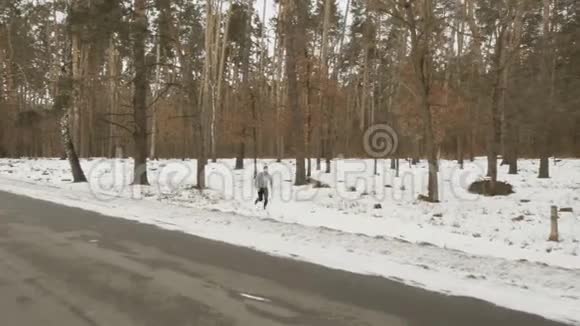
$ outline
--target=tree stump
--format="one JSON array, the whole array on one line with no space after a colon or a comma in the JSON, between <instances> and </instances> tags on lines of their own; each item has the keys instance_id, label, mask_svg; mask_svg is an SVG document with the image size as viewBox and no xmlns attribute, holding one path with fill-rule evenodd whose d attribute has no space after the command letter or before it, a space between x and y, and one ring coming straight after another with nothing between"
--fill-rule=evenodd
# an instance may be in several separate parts
<instances>
[{"instance_id":1,"label":"tree stump","mask_svg":"<svg viewBox=\"0 0 580 326\"><path fill-rule=\"evenodd\" d=\"M558 224L558 210L557 206L551 206L551 230L550 235L548 240L557 242L559 241Z\"/></svg>"}]
</instances>

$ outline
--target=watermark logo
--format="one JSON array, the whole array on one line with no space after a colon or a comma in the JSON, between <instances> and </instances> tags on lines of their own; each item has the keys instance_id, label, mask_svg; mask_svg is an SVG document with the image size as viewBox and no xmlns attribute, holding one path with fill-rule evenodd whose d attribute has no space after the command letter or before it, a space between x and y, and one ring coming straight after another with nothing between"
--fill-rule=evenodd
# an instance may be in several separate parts
<instances>
[{"instance_id":1,"label":"watermark logo","mask_svg":"<svg viewBox=\"0 0 580 326\"><path fill-rule=\"evenodd\" d=\"M102 159L98 160L92 161L87 173L89 190L95 198L101 201L111 201L119 197L123 193L129 190L128 176L127 171L131 166L129 162L125 160L117 160Z\"/></svg>"},{"instance_id":2,"label":"watermark logo","mask_svg":"<svg viewBox=\"0 0 580 326\"><path fill-rule=\"evenodd\" d=\"M399 144L398 136L395 130L390 126L386 124L376 124L367 129L363 137L363 144L365 152L370 156L374 158L383 158L395 153Z\"/></svg>"},{"instance_id":3,"label":"watermark logo","mask_svg":"<svg viewBox=\"0 0 580 326\"><path fill-rule=\"evenodd\" d=\"M396 202L413 202L419 194L424 194L428 185L428 171L424 163L417 166L401 166L398 174L389 168L389 160L357 159L334 159L331 174L313 171L313 178L327 187L293 187L293 180L296 170L295 164L291 161L278 162L268 161L273 181L270 194L279 202L297 202L314 201L332 206L341 201L348 203L357 202L362 199L366 202L382 202L386 200ZM110 201L120 198L142 199L148 197L154 197L179 201L196 197L199 191L193 187L196 183L196 173L197 169L195 160L173 160L151 161L147 164L150 187L133 186L133 160L102 159L87 162L88 187L93 196L102 201ZM206 183L209 190L227 201L245 202L252 203L257 195L254 178L254 166L249 161L244 170L235 170L233 160L223 160L217 163L209 163L206 167ZM456 163L451 161L439 161L439 198L448 200L452 198L463 201L477 200L480 196L468 192L469 185L485 176L485 162L467 163L462 170ZM366 136L368 153L376 158L392 153L397 147L398 141L393 129L383 125L372 127ZM377 173L373 173L375 163Z\"/></svg>"}]
</instances>

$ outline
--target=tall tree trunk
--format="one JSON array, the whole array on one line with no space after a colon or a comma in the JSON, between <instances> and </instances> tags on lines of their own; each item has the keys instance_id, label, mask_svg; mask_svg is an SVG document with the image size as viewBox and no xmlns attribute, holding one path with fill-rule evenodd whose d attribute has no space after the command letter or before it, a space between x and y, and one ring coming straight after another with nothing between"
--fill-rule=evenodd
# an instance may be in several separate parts
<instances>
[{"instance_id":1,"label":"tall tree trunk","mask_svg":"<svg viewBox=\"0 0 580 326\"><path fill-rule=\"evenodd\" d=\"M240 138L238 146L238 150L236 158L235 169L240 170L244 169L245 148L246 129L244 126L242 130L242 135Z\"/></svg>"},{"instance_id":2,"label":"tall tree trunk","mask_svg":"<svg viewBox=\"0 0 580 326\"><path fill-rule=\"evenodd\" d=\"M220 73L223 73L221 64L222 58L220 49L222 41L220 36L222 17L223 0L218 0L217 11L217 15L214 15L212 30L212 40L213 42L211 72L213 83L217 84L221 83L221 78ZM212 84L211 93L211 110L209 118L209 154L213 162L217 162L217 152L216 154L217 140L216 130L217 124L217 114L220 107L221 97L221 85L216 86ZM231 5L229 11L231 14ZM226 29L224 33L228 33ZM228 14L228 20L229 18L229 12Z\"/></svg>"},{"instance_id":3,"label":"tall tree trunk","mask_svg":"<svg viewBox=\"0 0 580 326\"><path fill-rule=\"evenodd\" d=\"M276 115L276 154L277 162L281 162L283 157L283 149L282 106L284 94L283 71L283 60L284 48L282 43L284 42L281 33L277 33L276 37L275 52L277 54L275 60L275 84L274 99ZM278 19L281 20L281 10L279 9Z\"/></svg>"},{"instance_id":4,"label":"tall tree trunk","mask_svg":"<svg viewBox=\"0 0 580 326\"><path fill-rule=\"evenodd\" d=\"M457 88L461 90L462 82L462 67L463 63L462 61L464 42L465 27L466 5L463 4L461 0L456 0L457 11L456 12L456 19L454 23L455 37L457 40L457 58L456 63L457 79ZM464 117L464 120L460 122L460 127L457 133L457 158L460 169L464 169L464 152L465 126L466 122ZM452 41L449 45L452 50L454 46Z\"/></svg>"},{"instance_id":5,"label":"tall tree trunk","mask_svg":"<svg viewBox=\"0 0 580 326\"><path fill-rule=\"evenodd\" d=\"M62 144L63 144L64 150L70 166L73 177L73 182L76 183L87 182L87 179L83 171L71 137L69 116L70 118L70 108L63 107L64 112L61 115L59 124ZM66 90L61 90L61 92L66 92Z\"/></svg>"},{"instance_id":6,"label":"tall tree trunk","mask_svg":"<svg viewBox=\"0 0 580 326\"><path fill-rule=\"evenodd\" d=\"M147 173L147 155L148 151L147 140L147 96L148 84L146 56L146 40L148 32L148 26L146 13L147 7L147 0L134 0L133 43L133 55L135 70L133 100L133 116L135 124L135 128L133 132L134 150L134 185L149 185Z\"/></svg>"},{"instance_id":7,"label":"tall tree trunk","mask_svg":"<svg viewBox=\"0 0 580 326\"><path fill-rule=\"evenodd\" d=\"M257 136L257 121L254 107L251 107L252 95L250 94L251 90L250 81L250 66L252 42L251 37L251 15L248 11L245 17L244 38L241 51L242 57L242 86L243 92L242 96L243 100L239 108L242 112L242 134L240 146L238 153L240 155L245 154L245 142L247 128L250 128L252 139L256 150ZM249 127L244 111L249 105L252 111L251 113L253 124ZM236 168L240 163L240 168L243 168L243 163L244 157L236 157ZM248 0L246 10L250 11L253 8L254 0ZM254 173L257 174L257 167L254 163ZM254 155L256 155L256 151L254 149Z\"/></svg>"},{"instance_id":8,"label":"tall tree trunk","mask_svg":"<svg viewBox=\"0 0 580 326\"><path fill-rule=\"evenodd\" d=\"M474 55L474 61L471 66L471 76L470 81L472 84L476 84L481 81L484 69L484 61L482 51L482 44L484 39L481 34L482 33L476 19L476 9L474 4L474 0L465 0L466 20L472 35L471 50ZM479 126L477 117L478 113L476 109L481 107L481 102L478 96L477 96L474 104L470 105L469 134L469 155L471 163L475 160L476 151L475 149L476 143L476 136L478 133Z\"/></svg>"},{"instance_id":9,"label":"tall tree trunk","mask_svg":"<svg viewBox=\"0 0 580 326\"><path fill-rule=\"evenodd\" d=\"M470 130L469 135L469 158L470 162L474 162L475 160L475 135L473 130Z\"/></svg>"},{"instance_id":10,"label":"tall tree trunk","mask_svg":"<svg viewBox=\"0 0 580 326\"><path fill-rule=\"evenodd\" d=\"M319 83L321 90L319 94L319 102L320 110L323 114L322 129L318 134L320 138L319 153L316 159L316 169L321 170L321 157L326 156L328 137L329 137L330 119L330 114L329 109L326 104L326 98L328 90L328 63L329 41L329 35L332 0L324 0L324 5L323 26L321 42L321 52L320 63L321 71Z\"/></svg>"},{"instance_id":11,"label":"tall tree trunk","mask_svg":"<svg viewBox=\"0 0 580 326\"><path fill-rule=\"evenodd\" d=\"M284 45L286 41L283 32L278 32L276 35L274 50L275 55L274 62L275 72L274 70L275 77L273 97L273 102L275 103L276 119L276 139L275 141L277 162L281 162L284 156L283 131L284 129L282 125L282 104L284 100L283 63L284 65ZM282 20L283 3L279 2L277 20L281 22Z\"/></svg>"},{"instance_id":12,"label":"tall tree trunk","mask_svg":"<svg viewBox=\"0 0 580 326\"><path fill-rule=\"evenodd\" d=\"M245 143L243 140L239 145L238 149L239 151L237 154L235 164L235 169L238 170L243 170L244 168L244 163L243 159L245 156Z\"/></svg>"},{"instance_id":13,"label":"tall tree trunk","mask_svg":"<svg viewBox=\"0 0 580 326\"><path fill-rule=\"evenodd\" d=\"M205 42L205 56L203 76L203 83L200 89L200 95L198 105L195 109L194 128L196 132L198 148L197 153L197 188L202 189L206 188L205 168L207 164L207 149L206 144L208 141L206 126L208 125L206 118L209 110L211 110L212 96L210 87L212 76L212 69L214 62L214 54L213 56L214 44L213 40L214 34L214 0L206 0L206 19ZM190 78L193 79L193 72ZM191 35L193 40L194 35Z\"/></svg>"},{"instance_id":14,"label":"tall tree trunk","mask_svg":"<svg viewBox=\"0 0 580 326\"><path fill-rule=\"evenodd\" d=\"M335 113L329 112L328 117L328 127L326 131L326 140L325 149L326 153L325 158L326 163L325 166L325 173L331 173L331 161L334 156L337 139L336 127L337 121L335 117ZM342 62L342 57L344 41L346 34L348 18L348 13L350 12L351 0L346 0L346 3L344 19L340 36L336 59L331 77L331 81L337 82L339 78L340 66ZM329 104L329 107L333 107L335 103L334 97Z\"/></svg>"},{"instance_id":15,"label":"tall tree trunk","mask_svg":"<svg viewBox=\"0 0 580 326\"><path fill-rule=\"evenodd\" d=\"M504 68L502 79L504 96L502 96L502 108L504 115L504 129L502 133L504 148L504 157L509 165L508 173L513 175L518 173L517 160L517 150L519 138L518 135L518 125L519 117L512 105L506 105L506 97L507 89L509 86L510 64L510 60L507 60L505 70ZM509 56L512 57L518 50L520 44L522 31L523 19L523 10L518 10L512 31L509 38Z\"/></svg>"},{"instance_id":16,"label":"tall tree trunk","mask_svg":"<svg viewBox=\"0 0 580 326\"><path fill-rule=\"evenodd\" d=\"M307 100L306 107L307 107L306 128L306 165L307 163L306 170L306 175L309 179L312 174L312 162L311 158L312 146L311 141L312 143L312 114L310 106L309 100ZM309 85L306 91L308 93L309 91ZM306 97L310 97L308 94Z\"/></svg>"},{"instance_id":17,"label":"tall tree trunk","mask_svg":"<svg viewBox=\"0 0 580 326\"><path fill-rule=\"evenodd\" d=\"M157 153L156 151L157 147L157 115L158 103L153 103L151 111L151 129L150 133L151 135L150 144L150 148L149 157L152 159L156 159ZM159 99L161 88L161 61L160 63L161 55L161 46L159 38L157 38L156 43L156 58L155 81L155 89L153 97L154 101L159 101Z\"/></svg>"},{"instance_id":18,"label":"tall tree trunk","mask_svg":"<svg viewBox=\"0 0 580 326\"><path fill-rule=\"evenodd\" d=\"M464 135L460 135L458 136L457 137L457 158L460 169L463 169L464 167Z\"/></svg>"},{"instance_id":19,"label":"tall tree trunk","mask_svg":"<svg viewBox=\"0 0 580 326\"><path fill-rule=\"evenodd\" d=\"M498 174L497 159L498 151L498 147L500 139L500 132L501 124L499 108L499 103L501 95L500 85L501 83L499 79L500 72L497 71L492 92L492 97L490 117L491 117L487 138L487 158L488 170L487 175L490 179L489 194L494 196ZM498 66L496 69L500 69Z\"/></svg>"},{"instance_id":20,"label":"tall tree trunk","mask_svg":"<svg viewBox=\"0 0 580 326\"><path fill-rule=\"evenodd\" d=\"M244 121L242 121L241 129L241 133L238 137L239 144L237 144L238 148L236 158L235 169L240 170L244 169L244 161L246 153L246 147L247 127ZM233 96L237 96L237 102L240 103L246 103L243 101L246 101L243 92L239 92ZM235 83L240 87L239 74L236 70L235 74L236 78L235 79ZM244 106L243 104L241 105L237 104L237 111L243 112ZM241 118L244 119L245 117Z\"/></svg>"},{"instance_id":21,"label":"tall tree trunk","mask_svg":"<svg viewBox=\"0 0 580 326\"><path fill-rule=\"evenodd\" d=\"M251 109L252 113L252 117L254 121L254 125L252 128L252 136L253 144L254 148L253 149L254 177L256 177L258 173L258 167L257 160L259 156L259 152L257 128L258 120L255 94L252 94L253 90L249 90L250 94Z\"/></svg>"},{"instance_id":22,"label":"tall tree trunk","mask_svg":"<svg viewBox=\"0 0 580 326\"><path fill-rule=\"evenodd\" d=\"M407 21L410 23L411 40L412 42L411 55L416 76L420 91L421 115L424 126L426 151L428 163L428 200L431 202L439 202L438 173L438 157L434 134L431 107L429 102L431 91L432 75L431 39L434 32L434 15L432 0L426 0L419 4L405 4ZM420 17L421 26L419 26L415 9L418 9L418 13Z\"/></svg>"},{"instance_id":23,"label":"tall tree trunk","mask_svg":"<svg viewBox=\"0 0 580 326\"><path fill-rule=\"evenodd\" d=\"M543 111L539 114L542 118L539 123L540 133L540 164L538 178L549 178L549 153L550 139L549 122L553 105L554 87L554 71L553 56L550 44L551 27L550 26L550 8L551 0L543 0L543 29L542 44L543 48L541 76L543 87L548 87L548 95L546 101L546 105L541 110Z\"/></svg>"},{"instance_id":24,"label":"tall tree trunk","mask_svg":"<svg viewBox=\"0 0 580 326\"><path fill-rule=\"evenodd\" d=\"M71 101L73 101L69 119L72 138L73 143L76 149L82 154L82 133L80 123L80 110L82 105L83 85L84 81L81 74L82 60L82 47L80 33L78 30L71 33L72 59L72 73L73 83L72 85L74 94ZM78 12L79 0L73 0L71 4L73 12Z\"/></svg>"},{"instance_id":25,"label":"tall tree trunk","mask_svg":"<svg viewBox=\"0 0 580 326\"><path fill-rule=\"evenodd\" d=\"M109 94L109 110L110 116L109 118L112 123L109 126L109 140L108 157L115 157L118 144L118 138L115 126L119 100L118 83L120 64L119 54L115 46L113 34L111 35L109 44L108 55L108 79L109 85L108 90Z\"/></svg>"},{"instance_id":26,"label":"tall tree trunk","mask_svg":"<svg viewBox=\"0 0 580 326\"><path fill-rule=\"evenodd\" d=\"M502 98L504 103L502 103L503 117L502 143L503 145L503 158L509 167L508 174L517 174L517 144L518 138L516 120L514 109L511 105L505 105L506 98L505 94ZM502 76L504 88L508 86L508 80L509 70L506 66Z\"/></svg>"},{"instance_id":27,"label":"tall tree trunk","mask_svg":"<svg viewBox=\"0 0 580 326\"><path fill-rule=\"evenodd\" d=\"M305 156L305 149L304 120L302 111L300 104L298 78L298 57L305 52L306 21L305 16L307 15L308 7L305 0L284 0L283 11L284 9L285 32L287 37L286 44L286 72L288 87L288 95L287 93L288 106L292 113L292 119L294 131L294 148L296 160L296 165L295 186L306 185Z\"/></svg>"},{"instance_id":28,"label":"tall tree trunk","mask_svg":"<svg viewBox=\"0 0 580 326\"><path fill-rule=\"evenodd\" d=\"M79 101L75 106L76 111L75 116L75 120L77 125L78 139L79 143L78 152L81 157L88 157L92 155L91 151L92 117L94 113L93 101L94 95L92 91L94 85L94 81L92 73L94 71L90 61L90 55L93 50L93 44L85 42L81 42L80 53L80 64L79 75L75 77L78 95L75 99Z\"/></svg>"},{"instance_id":29,"label":"tall tree trunk","mask_svg":"<svg viewBox=\"0 0 580 326\"><path fill-rule=\"evenodd\" d=\"M78 183L88 181L82 169L72 138L70 127L70 115L75 109L71 106L78 101L74 101L75 91L73 73L73 62L72 58L73 52L73 46L71 41L72 17L75 12L75 4L68 8L68 31L65 33L63 65L62 63L57 89L57 93L54 104L55 111L60 113L59 122L59 127L62 144L72 172L73 178L73 182Z\"/></svg>"},{"instance_id":30,"label":"tall tree trunk","mask_svg":"<svg viewBox=\"0 0 580 326\"><path fill-rule=\"evenodd\" d=\"M371 70L375 70L372 66L371 50L377 41L372 32L375 24L369 3L365 7L365 21L363 35L363 70L361 100L361 114L360 129L362 131L372 123L373 117L373 104L374 100L372 95L371 84Z\"/></svg>"},{"instance_id":31,"label":"tall tree trunk","mask_svg":"<svg viewBox=\"0 0 580 326\"><path fill-rule=\"evenodd\" d=\"M421 138L417 136L415 136L413 142L413 155L411 159L411 164L413 165L417 165L419 162L420 164L421 152Z\"/></svg>"},{"instance_id":32,"label":"tall tree trunk","mask_svg":"<svg viewBox=\"0 0 580 326\"><path fill-rule=\"evenodd\" d=\"M518 174L518 155L517 146L514 146L512 142L510 149L510 157L508 174L513 175ZM513 131L513 136L511 137L516 137L516 139L513 139L513 142L517 143L518 140L517 131Z\"/></svg>"},{"instance_id":33,"label":"tall tree trunk","mask_svg":"<svg viewBox=\"0 0 580 326\"><path fill-rule=\"evenodd\" d=\"M493 83L491 105L491 123L488 135L488 174L490 178L490 184L489 191L491 195L495 195L498 174L497 159L502 135L502 121L501 117L504 112L507 82L512 57L517 50L519 41L520 25L523 18L523 10L521 3L516 3L514 8L509 8L504 17L500 17L499 28L494 51L492 64L493 74ZM511 40L507 37L511 35Z\"/></svg>"},{"instance_id":34,"label":"tall tree trunk","mask_svg":"<svg viewBox=\"0 0 580 326\"><path fill-rule=\"evenodd\" d=\"M18 157L20 152L19 153L20 146L18 146L19 140L21 138L20 133L20 128L15 128L19 109L17 93L18 92L14 76L14 54L12 38L12 24L10 22L4 26L0 26L0 31L3 30L5 37L6 46L4 59L5 61L5 70L4 74L6 85L6 101L7 113L2 119L13 126L11 133L5 134L6 138L12 138L13 140L7 143L7 151L14 157Z\"/></svg>"},{"instance_id":35,"label":"tall tree trunk","mask_svg":"<svg viewBox=\"0 0 580 326\"><path fill-rule=\"evenodd\" d=\"M4 158L8 155L7 146L6 136L9 125L7 119L0 119L0 157ZM1 46L4 42L3 37L3 28L0 28L0 69L5 69L4 66L9 63L5 60L4 50ZM4 88L0 86L0 107L4 107L6 102L5 93ZM4 75L0 75L0 85L3 85L5 77ZM10 112L3 112L4 115L8 115Z\"/></svg>"},{"instance_id":36,"label":"tall tree trunk","mask_svg":"<svg viewBox=\"0 0 580 326\"><path fill-rule=\"evenodd\" d=\"M310 62L305 63L306 67L305 82L303 83L304 87L303 91L304 97L304 104L303 104L306 109L306 145L305 143L306 151L306 176L310 179L312 172L312 163L311 159L312 149L313 121L312 123L312 107L311 103L312 97L312 92L311 79L310 77L311 73L311 69Z\"/></svg>"},{"instance_id":37,"label":"tall tree trunk","mask_svg":"<svg viewBox=\"0 0 580 326\"><path fill-rule=\"evenodd\" d=\"M218 74L217 81L217 110L222 111L223 109L224 96L223 91L223 82L224 76L225 66L227 59L227 53L229 41L229 33L231 18L233 11L231 5L230 7L225 26L224 34L221 46L221 52L220 56ZM212 117L213 123L213 138L211 151L212 153L212 161L215 162L217 161L217 152L216 148L217 144L217 136L215 135L216 123L215 110Z\"/></svg>"},{"instance_id":38,"label":"tall tree trunk","mask_svg":"<svg viewBox=\"0 0 580 326\"><path fill-rule=\"evenodd\" d=\"M497 157L499 153L498 149L501 139L501 107L504 100L503 78L503 72L506 67L506 59L505 40L507 29L507 23L500 23L500 29L497 37L492 61L493 73L492 93L491 102L489 127L487 137L487 154L488 172L487 174L490 179L489 194L494 196L498 175L498 166Z\"/></svg>"}]
</instances>

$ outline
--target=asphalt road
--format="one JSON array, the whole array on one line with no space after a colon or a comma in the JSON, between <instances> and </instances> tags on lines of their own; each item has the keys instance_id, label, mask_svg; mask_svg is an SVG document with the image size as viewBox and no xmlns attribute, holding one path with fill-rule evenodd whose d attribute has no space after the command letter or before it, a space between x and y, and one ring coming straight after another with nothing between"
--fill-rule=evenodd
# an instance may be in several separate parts
<instances>
[{"instance_id":1,"label":"asphalt road","mask_svg":"<svg viewBox=\"0 0 580 326\"><path fill-rule=\"evenodd\" d=\"M175 232L11 194L0 192L0 324L8 326L19 325L95 326L164 325L170 326L243 325L253 326L298 325L333 326L352 325L446 325L507 325L512 326L559 325L536 316L504 309L482 301L433 293L376 277L363 276L329 269L312 264L274 257L250 250Z\"/></svg>"}]
</instances>

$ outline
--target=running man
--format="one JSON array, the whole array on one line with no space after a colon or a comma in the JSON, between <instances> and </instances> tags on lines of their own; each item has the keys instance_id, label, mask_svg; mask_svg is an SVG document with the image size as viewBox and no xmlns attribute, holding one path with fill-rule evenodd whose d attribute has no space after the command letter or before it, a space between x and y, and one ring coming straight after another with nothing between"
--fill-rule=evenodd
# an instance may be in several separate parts
<instances>
[{"instance_id":1,"label":"running man","mask_svg":"<svg viewBox=\"0 0 580 326\"><path fill-rule=\"evenodd\" d=\"M258 190L258 198L256 199L255 204L264 201L264 210L267 207L269 194L268 187L272 188L273 183L272 176L269 174L267 165L265 165L262 172L259 172L255 179L255 185Z\"/></svg>"}]
</instances>

